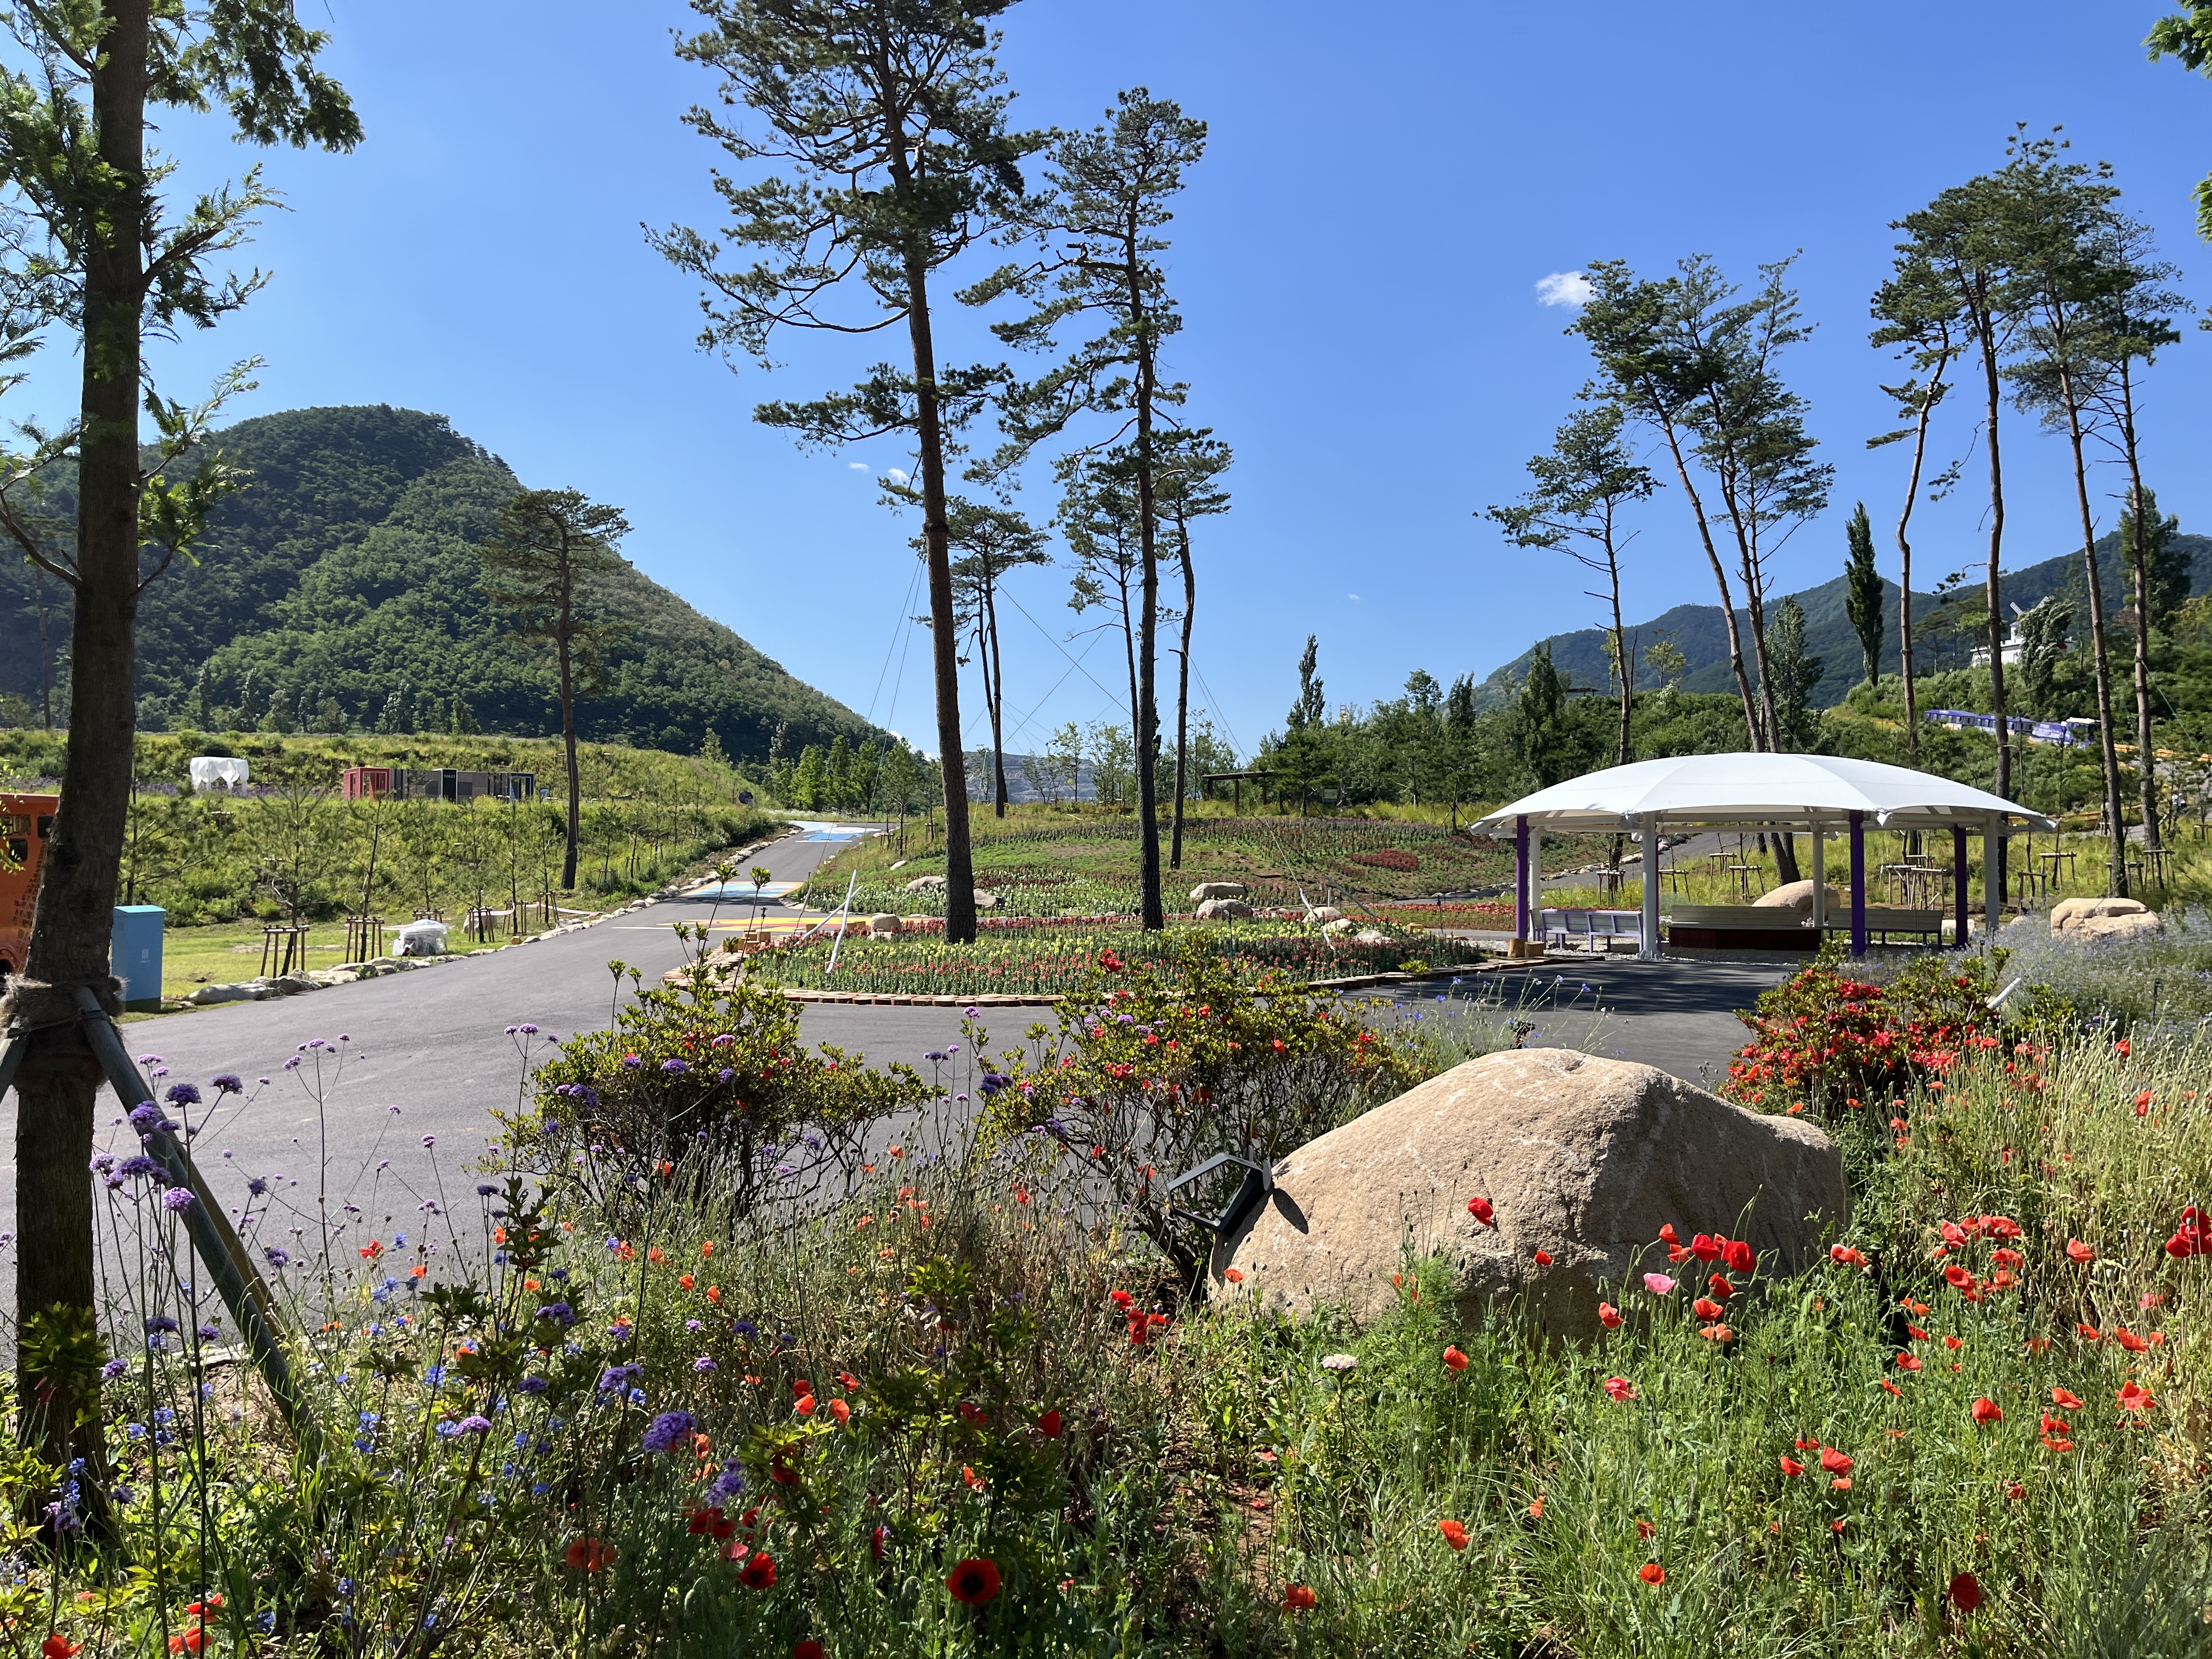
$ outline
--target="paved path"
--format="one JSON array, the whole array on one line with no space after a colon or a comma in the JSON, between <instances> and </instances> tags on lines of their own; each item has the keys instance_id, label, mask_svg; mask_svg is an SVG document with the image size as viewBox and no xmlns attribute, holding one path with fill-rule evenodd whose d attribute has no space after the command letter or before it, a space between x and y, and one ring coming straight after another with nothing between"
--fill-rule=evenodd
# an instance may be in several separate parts
<instances>
[{"instance_id":1,"label":"paved path","mask_svg":"<svg viewBox=\"0 0 2212 1659\"><path fill-rule=\"evenodd\" d=\"M399 1200L391 1184L426 1188L432 1176L422 1137L434 1136L449 1187L468 1191L467 1164L495 1133L489 1114L519 1102L529 1066L557 1037L610 1024L616 984L605 964L618 957L654 980L687 954L672 924L709 918L714 904L690 898L663 902L541 942L302 996L233 1005L128 1024L123 1032L132 1054L161 1055L168 1083L191 1081L210 1095L210 1079L227 1071L246 1079L248 1097L210 1121L196 1146L217 1192L234 1205L246 1176L282 1170L313 1193L318 1161L326 1159L332 1188L365 1195L386 1158L385 1206ZM1618 959L1482 976L1491 990L1558 1042L1646 1062L1697 1082L1718 1078L1743 1036L1733 1014L1781 975L1781 968L1707 962L1643 963ZM806 1005L800 1026L808 1042L836 1043L878 1063L920 1056L959 1039L957 1008ZM757 857L783 883L805 876L836 848L831 841L791 836ZM1002 1008L992 1024L993 1049L1012 1046L1048 1009ZM1451 1018L1476 988L1472 975L1442 1004L1401 996L1397 1018ZM97 1122L101 1143L115 1146L117 1103L103 1090ZM14 1231L16 1196L12 1180L0 1181L0 1230ZM16 1103L12 1092L0 1104L0 1146L12 1146ZM283 1065L315 1037L331 1044L289 1074ZM542 1028L532 1046L521 1046L506 1028L527 1022Z\"/></svg>"}]
</instances>

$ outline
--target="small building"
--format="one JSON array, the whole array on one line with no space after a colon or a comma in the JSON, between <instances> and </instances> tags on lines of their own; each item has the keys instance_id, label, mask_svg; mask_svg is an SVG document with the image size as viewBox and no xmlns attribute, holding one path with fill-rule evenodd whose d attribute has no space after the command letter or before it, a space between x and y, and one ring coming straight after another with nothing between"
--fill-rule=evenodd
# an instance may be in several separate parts
<instances>
[{"instance_id":1,"label":"small building","mask_svg":"<svg viewBox=\"0 0 2212 1659\"><path fill-rule=\"evenodd\" d=\"M342 795L348 799L398 799L470 801L480 799L526 802L537 797L537 775L532 772L484 771L449 769L406 769L362 766L345 769L341 777Z\"/></svg>"}]
</instances>

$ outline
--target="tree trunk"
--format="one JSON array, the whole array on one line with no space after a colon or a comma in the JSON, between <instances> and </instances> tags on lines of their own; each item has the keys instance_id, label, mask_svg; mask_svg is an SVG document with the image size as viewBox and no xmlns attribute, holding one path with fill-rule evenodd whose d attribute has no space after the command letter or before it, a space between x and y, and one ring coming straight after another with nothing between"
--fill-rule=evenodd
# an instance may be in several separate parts
<instances>
[{"instance_id":1,"label":"tree trunk","mask_svg":"<svg viewBox=\"0 0 2212 1659\"><path fill-rule=\"evenodd\" d=\"M12 1024L42 1025L18 1074L16 1314L25 1328L41 1322L53 1339L78 1338L76 1352L19 1341L19 1435L52 1463L84 1456L103 1469L96 1364L94 1282L91 1158L94 1103L102 1073L75 1017L74 990L90 986L111 1011L117 1010L109 961L112 921L133 772L139 534L138 419L144 273L140 228L148 220L143 131L149 26L148 0L106 0L100 54L91 73L96 140L111 197L101 237L84 250L82 377L73 659L62 797L41 868L24 975L7 1000Z\"/></svg>"},{"instance_id":2,"label":"tree trunk","mask_svg":"<svg viewBox=\"0 0 2212 1659\"><path fill-rule=\"evenodd\" d=\"M1904 694L1908 758L1917 764L1918 758L1918 734L1911 605L1911 544L1908 538L1908 529L1923 466L1926 439L1932 411L1939 394L1940 378L1932 379L1918 410L1908 487L1895 534L1901 557L1899 615L1900 665Z\"/></svg>"},{"instance_id":3,"label":"tree trunk","mask_svg":"<svg viewBox=\"0 0 2212 1659\"><path fill-rule=\"evenodd\" d=\"M2141 795L2147 849L2161 846L2154 745L2153 740L2148 662L2150 632L2148 612L2150 593L2145 504L2133 410L2130 366L2124 357L2119 364L2123 447L2130 477L2130 499L2134 523L2132 556L2135 568L2136 653L2134 686L2137 713Z\"/></svg>"},{"instance_id":4,"label":"tree trunk","mask_svg":"<svg viewBox=\"0 0 2212 1659\"><path fill-rule=\"evenodd\" d=\"M1136 386L1138 505L1141 571L1135 743L1135 772L1140 854L1140 926L1149 932L1164 928L1156 781L1158 741L1156 675L1158 593L1158 572L1152 447L1155 347L1144 301L1144 279L1137 210L1133 204L1124 230L1124 269L1137 347Z\"/></svg>"},{"instance_id":5,"label":"tree trunk","mask_svg":"<svg viewBox=\"0 0 2212 1659\"><path fill-rule=\"evenodd\" d=\"M1179 508L1177 517L1178 546L1185 598L1181 629L1181 647L1177 700L1176 754L1170 867L1181 870L1187 787L1187 721L1191 642L1195 595L1194 572L1191 558L1187 522Z\"/></svg>"},{"instance_id":6,"label":"tree trunk","mask_svg":"<svg viewBox=\"0 0 2212 1659\"><path fill-rule=\"evenodd\" d=\"M974 943L977 929L964 761L958 707L957 624L951 579L943 441L935 381L927 270L919 249L907 256L908 319L914 359L919 456L923 488L925 551L930 592L937 720L946 834L946 884L945 938L948 943Z\"/></svg>"},{"instance_id":7,"label":"tree trunk","mask_svg":"<svg viewBox=\"0 0 2212 1659\"><path fill-rule=\"evenodd\" d=\"M1992 709L1995 718L1996 749L1994 793L2008 799L2011 794L2011 747L2004 687L2002 650L2005 629L2002 617L2000 566L2004 515L1999 427L2002 387L1994 323L1985 299L1973 307L1985 378L1987 450L1990 494L1990 526L1986 577ZM2001 906L2005 886L2008 837L1997 836L1985 842L1985 860L1989 866L1988 880Z\"/></svg>"},{"instance_id":8,"label":"tree trunk","mask_svg":"<svg viewBox=\"0 0 2212 1659\"><path fill-rule=\"evenodd\" d=\"M994 594L988 580L982 590L986 637L980 642L985 676L985 692L992 732L994 770L994 817L1003 820L1006 815L1008 796L1003 746L1003 666L999 653Z\"/></svg>"},{"instance_id":9,"label":"tree trunk","mask_svg":"<svg viewBox=\"0 0 2212 1659\"><path fill-rule=\"evenodd\" d=\"M1664 421L1662 428L1685 494L1691 504L1701 542L1719 592L1723 617L1729 643L1729 660L1747 720L1748 743L1754 752L1761 748L1760 722L1753 689L1746 671L1731 592L1711 535L1705 511L1689 475L1673 422Z\"/></svg>"},{"instance_id":10,"label":"tree trunk","mask_svg":"<svg viewBox=\"0 0 2212 1659\"><path fill-rule=\"evenodd\" d=\"M2109 655L2093 518L2087 487L2082 428L2069 373L2061 364L2061 391L2066 411L2083 544L2094 674L2100 726L2100 748L2106 789L2106 811L2110 832L2108 892L2114 896L2128 896L2124 805L2114 726ZM2148 765L2148 751L2139 756L2139 762Z\"/></svg>"},{"instance_id":11,"label":"tree trunk","mask_svg":"<svg viewBox=\"0 0 2212 1659\"><path fill-rule=\"evenodd\" d=\"M574 705L574 678L570 644L573 590L563 570L562 621L557 648L562 718L568 777L562 890L572 890L575 888L580 844L580 786Z\"/></svg>"}]
</instances>

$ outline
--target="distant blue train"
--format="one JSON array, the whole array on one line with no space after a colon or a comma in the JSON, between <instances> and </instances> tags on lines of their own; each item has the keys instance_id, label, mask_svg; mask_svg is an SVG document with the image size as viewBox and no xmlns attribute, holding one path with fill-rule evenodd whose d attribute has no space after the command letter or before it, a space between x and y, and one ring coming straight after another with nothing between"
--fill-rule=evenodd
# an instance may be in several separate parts
<instances>
[{"instance_id":1,"label":"distant blue train","mask_svg":"<svg viewBox=\"0 0 2212 1659\"><path fill-rule=\"evenodd\" d=\"M2028 737L2032 741L2067 746L2094 740L2098 730L2097 721L2077 717L2062 721L2038 721L2025 717L2008 716L2006 724L2010 732ZM1922 712L1924 719L1954 727L1976 729L1996 734L1997 719L1993 715L1950 709L1929 709Z\"/></svg>"}]
</instances>

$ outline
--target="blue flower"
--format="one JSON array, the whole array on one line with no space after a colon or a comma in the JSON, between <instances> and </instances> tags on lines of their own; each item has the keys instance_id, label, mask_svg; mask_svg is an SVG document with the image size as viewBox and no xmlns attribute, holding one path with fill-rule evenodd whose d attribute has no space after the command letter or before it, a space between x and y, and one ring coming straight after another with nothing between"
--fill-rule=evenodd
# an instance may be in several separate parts
<instances>
[{"instance_id":1,"label":"blue flower","mask_svg":"<svg viewBox=\"0 0 2212 1659\"><path fill-rule=\"evenodd\" d=\"M163 1165L151 1157L141 1154L125 1160L117 1167L116 1172L122 1176L134 1177L165 1176L167 1172Z\"/></svg>"},{"instance_id":2,"label":"blue flower","mask_svg":"<svg viewBox=\"0 0 2212 1659\"><path fill-rule=\"evenodd\" d=\"M495 1185L488 1183L483 1183L478 1185L476 1190L479 1196L492 1196L497 1194L498 1189Z\"/></svg>"},{"instance_id":3,"label":"blue flower","mask_svg":"<svg viewBox=\"0 0 2212 1659\"><path fill-rule=\"evenodd\" d=\"M750 1320L739 1319L733 1322L731 1328L733 1334L742 1337L749 1338L757 1334L757 1327Z\"/></svg>"},{"instance_id":4,"label":"blue flower","mask_svg":"<svg viewBox=\"0 0 2212 1659\"><path fill-rule=\"evenodd\" d=\"M272 1246L264 1248L264 1256L272 1267L282 1269L289 1264L289 1253L282 1247Z\"/></svg>"},{"instance_id":5,"label":"blue flower","mask_svg":"<svg viewBox=\"0 0 2212 1659\"><path fill-rule=\"evenodd\" d=\"M102 1382L113 1382L124 1375L128 1369L127 1361L117 1357L109 1360L103 1364L100 1374Z\"/></svg>"},{"instance_id":6,"label":"blue flower","mask_svg":"<svg viewBox=\"0 0 2212 1659\"><path fill-rule=\"evenodd\" d=\"M462 1434L487 1434L493 1425L488 1419L479 1414L472 1414L462 1419L456 1426L456 1432Z\"/></svg>"},{"instance_id":7,"label":"blue flower","mask_svg":"<svg viewBox=\"0 0 2212 1659\"><path fill-rule=\"evenodd\" d=\"M211 1085L219 1093L242 1092L244 1085L241 1079L235 1073L218 1073L211 1079Z\"/></svg>"},{"instance_id":8,"label":"blue flower","mask_svg":"<svg viewBox=\"0 0 2212 1659\"><path fill-rule=\"evenodd\" d=\"M693 1366L695 1371L704 1374L715 1372L719 1368L716 1361L709 1356L702 1355L695 1359Z\"/></svg>"},{"instance_id":9,"label":"blue flower","mask_svg":"<svg viewBox=\"0 0 2212 1659\"><path fill-rule=\"evenodd\" d=\"M555 1322L563 1328L573 1326L576 1322L576 1316L571 1304L564 1301L553 1303L541 1307L537 1310L536 1318Z\"/></svg>"},{"instance_id":10,"label":"blue flower","mask_svg":"<svg viewBox=\"0 0 2212 1659\"><path fill-rule=\"evenodd\" d=\"M744 1492L745 1481L742 1470L732 1463L724 1467L707 1492L709 1499L716 1503L725 1502Z\"/></svg>"},{"instance_id":11,"label":"blue flower","mask_svg":"<svg viewBox=\"0 0 2212 1659\"><path fill-rule=\"evenodd\" d=\"M679 1058L671 1058L662 1063L661 1069L665 1074L675 1075L688 1073L690 1068L687 1062Z\"/></svg>"},{"instance_id":12,"label":"blue flower","mask_svg":"<svg viewBox=\"0 0 2212 1659\"><path fill-rule=\"evenodd\" d=\"M186 1106L200 1103L202 1097L198 1088L188 1083L179 1083L170 1087L166 1092L165 1097L169 1103L180 1106Z\"/></svg>"},{"instance_id":13,"label":"blue flower","mask_svg":"<svg viewBox=\"0 0 2212 1659\"><path fill-rule=\"evenodd\" d=\"M549 1387L549 1380L541 1376L532 1374L526 1376L516 1383L518 1392L532 1395L544 1394Z\"/></svg>"},{"instance_id":14,"label":"blue flower","mask_svg":"<svg viewBox=\"0 0 2212 1659\"><path fill-rule=\"evenodd\" d=\"M178 1187L170 1188L162 1193L161 1202L163 1208L172 1212L181 1212L188 1209L195 1200L193 1194L187 1188Z\"/></svg>"},{"instance_id":15,"label":"blue flower","mask_svg":"<svg viewBox=\"0 0 2212 1659\"><path fill-rule=\"evenodd\" d=\"M607 1367L599 1382L599 1391L603 1394L618 1393L642 1378L643 1367L636 1362Z\"/></svg>"},{"instance_id":16,"label":"blue flower","mask_svg":"<svg viewBox=\"0 0 2212 1659\"><path fill-rule=\"evenodd\" d=\"M677 1449L696 1431L696 1420L689 1411L676 1409L656 1415L645 1431L640 1443L643 1449L652 1453L666 1453Z\"/></svg>"}]
</instances>

